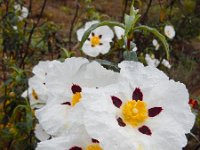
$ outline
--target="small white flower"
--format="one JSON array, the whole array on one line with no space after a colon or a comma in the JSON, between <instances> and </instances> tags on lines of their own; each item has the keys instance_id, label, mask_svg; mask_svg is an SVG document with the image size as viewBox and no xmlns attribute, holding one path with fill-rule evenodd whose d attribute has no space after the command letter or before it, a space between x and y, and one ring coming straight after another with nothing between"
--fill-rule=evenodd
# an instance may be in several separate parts
<instances>
[{"instance_id":1,"label":"small white flower","mask_svg":"<svg viewBox=\"0 0 200 150\"><path fill-rule=\"evenodd\" d=\"M155 50L158 50L160 46L160 45L156 39L153 39L152 43L155 48Z\"/></svg>"},{"instance_id":2,"label":"small white flower","mask_svg":"<svg viewBox=\"0 0 200 150\"><path fill-rule=\"evenodd\" d=\"M17 26L13 26L13 29L16 30L19 28Z\"/></svg>"},{"instance_id":3,"label":"small white flower","mask_svg":"<svg viewBox=\"0 0 200 150\"><path fill-rule=\"evenodd\" d=\"M17 3L14 7L14 8L16 12L20 12L20 15L18 17L20 21L21 21L29 16L28 15L29 12L27 8L18 4Z\"/></svg>"},{"instance_id":4,"label":"small white flower","mask_svg":"<svg viewBox=\"0 0 200 150\"><path fill-rule=\"evenodd\" d=\"M164 29L164 32L166 36L170 39L173 39L175 35L175 31L173 26L169 25L166 25Z\"/></svg>"},{"instance_id":5,"label":"small white flower","mask_svg":"<svg viewBox=\"0 0 200 150\"><path fill-rule=\"evenodd\" d=\"M124 37L125 32L126 31L122 28L118 26L115 26L114 29L118 39L122 39L123 35Z\"/></svg>"},{"instance_id":6,"label":"small white flower","mask_svg":"<svg viewBox=\"0 0 200 150\"><path fill-rule=\"evenodd\" d=\"M190 132L195 120L195 116L192 112L188 103L189 95L187 90L184 84L169 79L166 74L156 68L149 66L144 67L142 63L130 61L125 61L119 64L121 75L127 79L124 82L101 89L84 91L83 100L83 106L87 109L84 117L86 129L91 136L95 138L100 139L106 136L116 134L112 137L118 137L117 134L125 136L121 140L117 139L115 141L112 145L119 145L125 142L128 144L137 142L138 149L147 150L180 150L188 143L185 134ZM122 150L128 150L127 148Z\"/></svg>"},{"instance_id":7,"label":"small white flower","mask_svg":"<svg viewBox=\"0 0 200 150\"><path fill-rule=\"evenodd\" d=\"M40 124L36 124L34 133L35 133L36 138L40 140L41 141L42 141L46 140L50 138L50 135L47 134L41 126Z\"/></svg>"},{"instance_id":8,"label":"small white flower","mask_svg":"<svg viewBox=\"0 0 200 150\"><path fill-rule=\"evenodd\" d=\"M151 57L149 54L146 54L145 57L146 62L148 66L158 67L157 66L159 65L160 61L158 59L152 58Z\"/></svg>"},{"instance_id":9,"label":"small white flower","mask_svg":"<svg viewBox=\"0 0 200 150\"><path fill-rule=\"evenodd\" d=\"M169 69L171 68L171 66L168 60L164 59L163 58L162 64Z\"/></svg>"},{"instance_id":10,"label":"small white flower","mask_svg":"<svg viewBox=\"0 0 200 150\"><path fill-rule=\"evenodd\" d=\"M111 46L110 45L110 41L111 43L114 36L113 31L107 26L101 26L92 31L88 38L85 42L82 47L83 52L88 55L92 57L96 57L97 56L101 53L101 54L105 54L109 52Z\"/></svg>"},{"instance_id":11,"label":"small white flower","mask_svg":"<svg viewBox=\"0 0 200 150\"><path fill-rule=\"evenodd\" d=\"M78 41L81 41L84 34L93 24L99 23L99 21L95 20L93 21L87 22L83 28L78 29L76 33L77 35Z\"/></svg>"}]
</instances>

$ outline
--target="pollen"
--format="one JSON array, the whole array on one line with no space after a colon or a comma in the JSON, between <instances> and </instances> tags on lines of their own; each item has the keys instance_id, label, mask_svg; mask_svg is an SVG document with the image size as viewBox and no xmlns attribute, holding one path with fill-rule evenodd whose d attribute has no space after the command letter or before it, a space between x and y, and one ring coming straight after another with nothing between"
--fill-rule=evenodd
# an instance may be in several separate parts
<instances>
[{"instance_id":1,"label":"pollen","mask_svg":"<svg viewBox=\"0 0 200 150\"><path fill-rule=\"evenodd\" d=\"M95 144L88 145L86 149L87 150L103 150L100 146L100 145L95 143Z\"/></svg>"},{"instance_id":2,"label":"pollen","mask_svg":"<svg viewBox=\"0 0 200 150\"><path fill-rule=\"evenodd\" d=\"M99 36L92 36L90 40L91 44L91 45L95 47L95 46L100 45L100 40Z\"/></svg>"},{"instance_id":3,"label":"pollen","mask_svg":"<svg viewBox=\"0 0 200 150\"><path fill-rule=\"evenodd\" d=\"M32 97L36 100L38 100L38 96L35 90L33 88L32 91Z\"/></svg>"},{"instance_id":4,"label":"pollen","mask_svg":"<svg viewBox=\"0 0 200 150\"><path fill-rule=\"evenodd\" d=\"M130 124L131 126L136 127L144 123L148 117L148 112L146 104L144 101L136 100L138 101L132 100L131 100L127 102L122 106L122 116L123 120L126 124Z\"/></svg>"},{"instance_id":5,"label":"pollen","mask_svg":"<svg viewBox=\"0 0 200 150\"><path fill-rule=\"evenodd\" d=\"M71 105L74 106L79 102L80 102L81 98L81 93L79 92L75 92L77 93L73 94L71 102Z\"/></svg>"}]
</instances>

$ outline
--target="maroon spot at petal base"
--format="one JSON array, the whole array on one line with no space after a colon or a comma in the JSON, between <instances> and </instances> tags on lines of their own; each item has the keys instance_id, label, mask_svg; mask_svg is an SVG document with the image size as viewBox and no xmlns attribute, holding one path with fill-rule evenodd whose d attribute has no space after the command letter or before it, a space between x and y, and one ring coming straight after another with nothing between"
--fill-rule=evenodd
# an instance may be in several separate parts
<instances>
[{"instance_id":1,"label":"maroon spot at petal base","mask_svg":"<svg viewBox=\"0 0 200 150\"><path fill-rule=\"evenodd\" d=\"M122 118L119 117L117 120L119 126L124 127L127 125L123 122Z\"/></svg>"},{"instance_id":2,"label":"maroon spot at petal base","mask_svg":"<svg viewBox=\"0 0 200 150\"><path fill-rule=\"evenodd\" d=\"M138 129L139 131L140 132L147 135L151 136L152 133L150 129L148 128L150 127L148 127L144 125L145 126L143 126Z\"/></svg>"},{"instance_id":3,"label":"maroon spot at petal base","mask_svg":"<svg viewBox=\"0 0 200 150\"><path fill-rule=\"evenodd\" d=\"M81 92L82 90L80 86L75 84L73 84L71 88L71 89L73 93L74 94L78 92Z\"/></svg>"},{"instance_id":4,"label":"maroon spot at petal base","mask_svg":"<svg viewBox=\"0 0 200 150\"><path fill-rule=\"evenodd\" d=\"M92 137L92 143L98 143L100 142L96 139L93 139Z\"/></svg>"},{"instance_id":5,"label":"maroon spot at petal base","mask_svg":"<svg viewBox=\"0 0 200 150\"><path fill-rule=\"evenodd\" d=\"M137 101L138 100L143 100L143 95L140 89L139 88L135 88L135 89L132 95L132 99Z\"/></svg>"},{"instance_id":6,"label":"maroon spot at petal base","mask_svg":"<svg viewBox=\"0 0 200 150\"><path fill-rule=\"evenodd\" d=\"M112 96L111 96L112 101L114 105L118 108L120 108L121 104L122 106L122 102L118 97Z\"/></svg>"},{"instance_id":7,"label":"maroon spot at petal base","mask_svg":"<svg viewBox=\"0 0 200 150\"><path fill-rule=\"evenodd\" d=\"M75 146L69 149L70 150L82 150L82 148Z\"/></svg>"},{"instance_id":8,"label":"maroon spot at petal base","mask_svg":"<svg viewBox=\"0 0 200 150\"><path fill-rule=\"evenodd\" d=\"M158 113L159 115L162 110L163 110L162 107L152 107L154 108L150 108L148 111L149 118L150 117L154 117L158 115Z\"/></svg>"},{"instance_id":9,"label":"maroon spot at petal base","mask_svg":"<svg viewBox=\"0 0 200 150\"><path fill-rule=\"evenodd\" d=\"M63 102L62 105L71 105L71 103L69 102Z\"/></svg>"}]
</instances>

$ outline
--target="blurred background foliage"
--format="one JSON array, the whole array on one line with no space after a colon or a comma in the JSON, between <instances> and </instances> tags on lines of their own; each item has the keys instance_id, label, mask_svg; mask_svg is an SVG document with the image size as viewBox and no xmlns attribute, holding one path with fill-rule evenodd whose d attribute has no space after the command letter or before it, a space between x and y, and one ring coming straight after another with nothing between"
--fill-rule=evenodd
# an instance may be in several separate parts
<instances>
[{"instance_id":1,"label":"blurred background foliage","mask_svg":"<svg viewBox=\"0 0 200 150\"><path fill-rule=\"evenodd\" d=\"M20 96L26 88L28 79L32 74L32 68L41 60L49 60L58 59L62 60L68 57L75 56L84 56L80 49L76 36L76 30L82 26L86 21L93 20L110 20L123 22L124 17L124 13L128 13L130 8L131 0L36 0L0 0L0 92L0 149L6 150L13 149L32 149L36 146L37 140L34 135L34 129L36 121L34 114L34 110L31 110L29 102ZM135 5L140 11L142 18L140 24L144 24L158 29L162 33L165 25L170 24L174 26L176 33L176 37L172 40L168 40L170 47L170 59L171 69L167 69L161 65L159 67L171 77L176 80L185 83L190 93L190 98L196 100L200 103L200 10L200 0L136 0ZM162 46L159 51L155 51L152 44L153 36L149 34L142 34L138 33L134 35L135 37L135 42L138 48L137 54L140 60L145 63L144 58L146 53L154 54L156 58L162 59L165 55ZM189 142L185 150L189 150L198 149L200 134L200 116L199 107L194 107L194 112L197 116L197 120L191 134L188 135ZM105 59L116 63L121 61L119 44L114 38L113 49L107 56L99 56L98 59ZM23 7L27 8L28 12L27 16L21 19L20 16L23 16ZM15 8L18 3L20 6L20 10Z\"/></svg>"}]
</instances>

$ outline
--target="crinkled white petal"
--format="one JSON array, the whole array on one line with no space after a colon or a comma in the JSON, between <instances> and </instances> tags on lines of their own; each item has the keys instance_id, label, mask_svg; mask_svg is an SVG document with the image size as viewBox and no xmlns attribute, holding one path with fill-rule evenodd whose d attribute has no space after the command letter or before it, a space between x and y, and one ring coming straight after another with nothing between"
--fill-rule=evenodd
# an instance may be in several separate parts
<instances>
[{"instance_id":1,"label":"crinkled white petal","mask_svg":"<svg viewBox=\"0 0 200 150\"><path fill-rule=\"evenodd\" d=\"M42 141L46 140L50 138L50 135L45 132L43 128L42 128L40 124L36 124L34 133L35 133L36 138L40 140L41 141Z\"/></svg>"},{"instance_id":2,"label":"crinkled white petal","mask_svg":"<svg viewBox=\"0 0 200 150\"><path fill-rule=\"evenodd\" d=\"M116 26L115 25L114 29L118 39L122 39L123 35L124 37L125 31L123 28Z\"/></svg>"},{"instance_id":3,"label":"crinkled white petal","mask_svg":"<svg viewBox=\"0 0 200 150\"><path fill-rule=\"evenodd\" d=\"M173 39L175 35L175 31L173 26L169 25L166 25L164 28L164 32L166 36L170 39Z\"/></svg>"}]
</instances>

